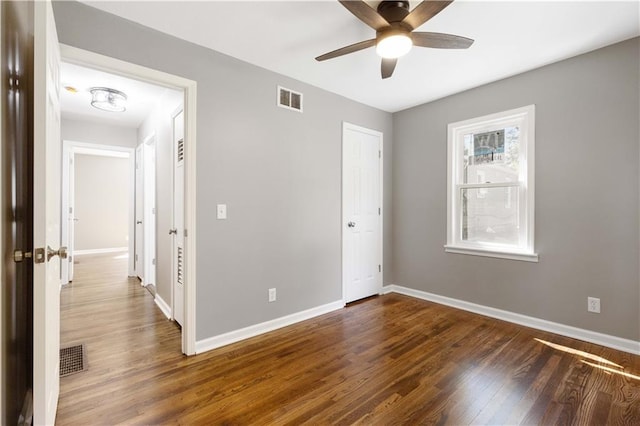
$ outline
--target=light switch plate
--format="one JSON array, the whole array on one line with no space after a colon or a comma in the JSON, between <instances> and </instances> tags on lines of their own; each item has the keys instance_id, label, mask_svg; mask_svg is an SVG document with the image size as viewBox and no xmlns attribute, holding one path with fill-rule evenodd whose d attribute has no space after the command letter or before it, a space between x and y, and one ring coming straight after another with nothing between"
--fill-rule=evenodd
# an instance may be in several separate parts
<instances>
[{"instance_id":1,"label":"light switch plate","mask_svg":"<svg viewBox=\"0 0 640 426\"><path fill-rule=\"evenodd\" d=\"M218 204L217 207L217 219L227 219L227 205L225 204Z\"/></svg>"}]
</instances>

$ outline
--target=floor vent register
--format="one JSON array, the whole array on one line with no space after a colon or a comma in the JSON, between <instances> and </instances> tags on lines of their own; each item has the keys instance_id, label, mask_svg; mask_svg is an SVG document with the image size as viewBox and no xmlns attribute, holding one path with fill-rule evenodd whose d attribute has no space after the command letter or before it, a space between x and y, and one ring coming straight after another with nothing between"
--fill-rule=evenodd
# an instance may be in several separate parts
<instances>
[{"instance_id":1,"label":"floor vent register","mask_svg":"<svg viewBox=\"0 0 640 426\"><path fill-rule=\"evenodd\" d=\"M87 370L86 354L85 345L82 344L66 347L60 349L60 377L64 377Z\"/></svg>"}]
</instances>

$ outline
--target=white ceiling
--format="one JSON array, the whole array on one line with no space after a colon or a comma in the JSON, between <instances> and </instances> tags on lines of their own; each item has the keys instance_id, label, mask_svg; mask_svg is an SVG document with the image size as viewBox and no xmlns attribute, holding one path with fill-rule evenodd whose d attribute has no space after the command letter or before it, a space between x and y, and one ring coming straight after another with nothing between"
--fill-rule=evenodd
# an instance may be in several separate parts
<instances>
[{"instance_id":1,"label":"white ceiling","mask_svg":"<svg viewBox=\"0 0 640 426\"><path fill-rule=\"evenodd\" d=\"M620 2L604 1L497 1L457 0L417 30L422 31L445 32L472 38L476 42L467 50L447 50L415 48L400 60L392 78L385 80L380 79L380 60L373 48L320 63L313 60L316 56L346 45L375 37L375 32L357 19L336 1L211 1L185 2L159 1L83 1L92 6L158 30L386 111L393 112L440 98L640 35L640 4L637 0ZM379 1L368 1L374 8Z\"/></svg>"},{"instance_id":2,"label":"white ceiling","mask_svg":"<svg viewBox=\"0 0 640 426\"><path fill-rule=\"evenodd\" d=\"M61 63L61 110L63 118L84 121L90 121L127 127L137 128L151 112L165 92L171 90L166 88L84 67L67 63ZM90 105L92 97L88 90L93 87L106 87L118 90L125 93L128 98L125 112L110 112L97 109ZM64 89L65 86L71 86L77 89L77 93L72 93Z\"/></svg>"}]
</instances>

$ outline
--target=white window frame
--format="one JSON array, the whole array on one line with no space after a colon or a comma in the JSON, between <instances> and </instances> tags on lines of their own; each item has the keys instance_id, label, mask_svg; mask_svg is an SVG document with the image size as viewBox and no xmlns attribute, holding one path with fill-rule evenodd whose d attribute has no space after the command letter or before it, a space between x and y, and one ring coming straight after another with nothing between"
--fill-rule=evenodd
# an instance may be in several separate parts
<instances>
[{"instance_id":1,"label":"white window frame","mask_svg":"<svg viewBox=\"0 0 640 426\"><path fill-rule=\"evenodd\" d=\"M445 246L445 252L536 262L538 261L538 254L534 252L535 174L534 151L535 143L535 104L524 107L448 124L448 144L447 153L448 157L447 180L447 242ZM472 188L492 188L519 187L520 219L521 229L519 246L505 245L487 242L471 242L461 240L462 190ZM519 175L518 182L480 184L463 182L464 134L481 133L516 125L520 128L519 153Z\"/></svg>"}]
</instances>

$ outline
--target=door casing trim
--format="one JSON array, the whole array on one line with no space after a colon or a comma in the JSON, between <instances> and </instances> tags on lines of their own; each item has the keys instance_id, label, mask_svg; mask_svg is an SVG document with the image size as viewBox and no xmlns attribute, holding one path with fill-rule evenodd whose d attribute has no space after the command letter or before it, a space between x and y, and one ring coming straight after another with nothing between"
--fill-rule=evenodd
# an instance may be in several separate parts
<instances>
[{"instance_id":1,"label":"door casing trim","mask_svg":"<svg viewBox=\"0 0 640 426\"><path fill-rule=\"evenodd\" d=\"M185 131L185 227L188 231L188 235L185 239L185 316L182 331L182 352L188 355L195 355L196 329L196 251L197 247L196 240L197 233L196 225L196 147L197 85L196 81L124 61L64 44L60 44L61 58L64 62L80 65L174 89L183 90L184 96Z\"/></svg>"}]
</instances>

